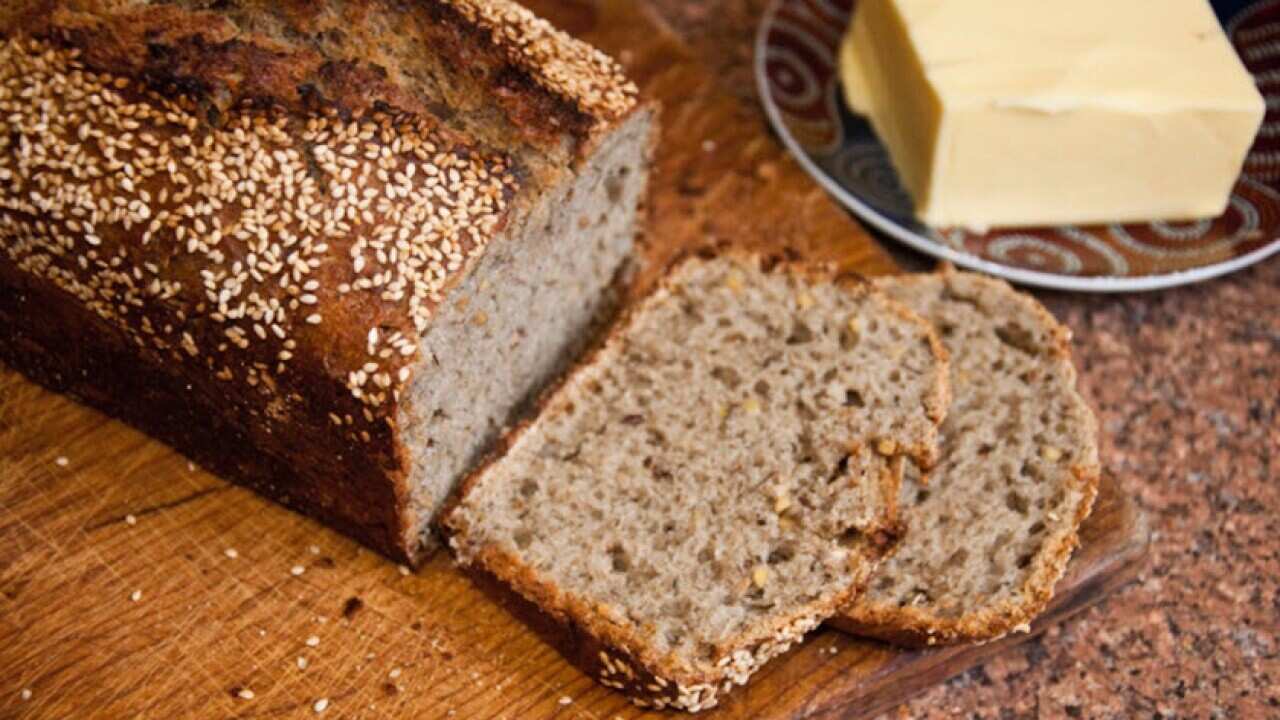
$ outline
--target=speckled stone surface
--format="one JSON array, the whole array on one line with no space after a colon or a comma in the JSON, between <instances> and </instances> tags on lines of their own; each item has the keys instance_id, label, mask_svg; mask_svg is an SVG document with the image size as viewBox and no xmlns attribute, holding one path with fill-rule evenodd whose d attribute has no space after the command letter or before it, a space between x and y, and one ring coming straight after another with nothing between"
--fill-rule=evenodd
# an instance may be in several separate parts
<instances>
[{"instance_id":1,"label":"speckled stone surface","mask_svg":"<svg viewBox=\"0 0 1280 720\"><path fill-rule=\"evenodd\" d=\"M1058 293L1036 293L1075 333L1075 351L1083 383L1101 418L1104 467L1127 487L1146 511L1154 533L1149 562L1139 581L1050 633L918 697L889 716L905 718L1280 718L1280 256L1240 273L1193 287L1140 295L1098 296ZM675 31L724 77L728 88L753 108L756 102L750 65L752 41L765 0L649 0ZM928 267L926 258L894 249L907 268Z\"/></svg>"}]
</instances>

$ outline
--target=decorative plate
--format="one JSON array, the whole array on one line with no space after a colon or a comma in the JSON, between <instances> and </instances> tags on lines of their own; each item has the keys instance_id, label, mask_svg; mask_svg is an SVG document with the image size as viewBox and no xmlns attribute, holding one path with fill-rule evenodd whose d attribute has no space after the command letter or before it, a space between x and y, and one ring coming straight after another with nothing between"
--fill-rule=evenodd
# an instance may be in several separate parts
<instances>
[{"instance_id":1,"label":"decorative plate","mask_svg":"<svg viewBox=\"0 0 1280 720\"><path fill-rule=\"evenodd\" d=\"M965 267L1034 286L1105 292L1147 290L1201 281L1237 270L1280 251L1280 0L1265 0L1242 8L1239 0L1215 3L1220 14L1228 14L1227 32L1267 99L1268 113L1232 195L1228 211L1218 218L1196 222L1026 228L978 233L958 228L935 229L923 225L913 217L910 198L901 187L885 151L865 120L848 112L841 95L837 66L838 48L856 0L773 0L763 19L756 41L755 73L765 112L784 142L806 170L850 210L881 231L924 252Z\"/></svg>"}]
</instances>

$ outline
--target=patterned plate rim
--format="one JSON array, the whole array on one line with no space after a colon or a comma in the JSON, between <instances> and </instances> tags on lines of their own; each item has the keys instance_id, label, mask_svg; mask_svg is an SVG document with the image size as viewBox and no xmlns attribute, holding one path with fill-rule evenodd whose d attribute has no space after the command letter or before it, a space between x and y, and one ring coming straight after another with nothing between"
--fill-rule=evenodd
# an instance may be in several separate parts
<instances>
[{"instance_id":1,"label":"patterned plate rim","mask_svg":"<svg viewBox=\"0 0 1280 720\"><path fill-rule=\"evenodd\" d=\"M1280 251L1280 235L1258 250L1225 261L1170 273L1131 277L1079 277L1024 269L1001 264L950 248L908 230L876 210L849 191L810 158L783 120L781 111L771 94L765 64L768 36L780 6L793 0L771 0L763 15L757 30L754 46L753 69L758 94L768 120L790 153L807 173L843 205L878 230L922 252L966 268L1005 278L1020 284L1060 290L1112 293L1156 290L1201 282L1228 274L1259 262Z\"/></svg>"}]
</instances>

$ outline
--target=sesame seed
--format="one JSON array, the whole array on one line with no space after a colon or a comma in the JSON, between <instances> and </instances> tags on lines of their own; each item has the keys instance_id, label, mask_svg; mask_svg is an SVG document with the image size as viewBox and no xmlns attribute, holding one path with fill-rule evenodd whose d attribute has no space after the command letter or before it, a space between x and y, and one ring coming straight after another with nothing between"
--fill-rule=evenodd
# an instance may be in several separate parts
<instances>
[{"instance_id":1,"label":"sesame seed","mask_svg":"<svg viewBox=\"0 0 1280 720\"><path fill-rule=\"evenodd\" d=\"M313 636L308 637L305 643L308 647L316 647L320 644L320 640L318 636L313 635Z\"/></svg>"},{"instance_id":2,"label":"sesame seed","mask_svg":"<svg viewBox=\"0 0 1280 720\"><path fill-rule=\"evenodd\" d=\"M313 705L313 709L316 714L323 713L328 707L330 701L326 698L319 698Z\"/></svg>"},{"instance_id":3,"label":"sesame seed","mask_svg":"<svg viewBox=\"0 0 1280 720\"><path fill-rule=\"evenodd\" d=\"M21 700L25 701L30 699L33 694L31 688L23 688L20 692L20 696Z\"/></svg>"},{"instance_id":4,"label":"sesame seed","mask_svg":"<svg viewBox=\"0 0 1280 720\"><path fill-rule=\"evenodd\" d=\"M296 665L299 670L304 670L308 667L309 663L306 657L302 656L298 656L296 659Z\"/></svg>"},{"instance_id":5,"label":"sesame seed","mask_svg":"<svg viewBox=\"0 0 1280 720\"><path fill-rule=\"evenodd\" d=\"M55 459L55 464L60 467L67 467L69 464L69 459L64 456L60 456Z\"/></svg>"},{"instance_id":6,"label":"sesame seed","mask_svg":"<svg viewBox=\"0 0 1280 720\"><path fill-rule=\"evenodd\" d=\"M127 525L134 526L137 524L137 518L132 514L127 514L125 517L125 521Z\"/></svg>"},{"instance_id":7,"label":"sesame seed","mask_svg":"<svg viewBox=\"0 0 1280 720\"><path fill-rule=\"evenodd\" d=\"M130 595L130 600L135 603L140 601L142 597L142 590L134 590Z\"/></svg>"},{"instance_id":8,"label":"sesame seed","mask_svg":"<svg viewBox=\"0 0 1280 720\"><path fill-rule=\"evenodd\" d=\"M563 706L568 705L573 703L573 699L568 696L563 696L559 698L559 704Z\"/></svg>"},{"instance_id":9,"label":"sesame seed","mask_svg":"<svg viewBox=\"0 0 1280 720\"><path fill-rule=\"evenodd\" d=\"M247 688L242 688L238 690L237 695L240 698L246 700L250 700L255 697L255 693L251 689Z\"/></svg>"},{"instance_id":10,"label":"sesame seed","mask_svg":"<svg viewBox=\"0 0 1280 720\"><path fill-rule=\"evenodd\" d=\"M239 557L238 552L235 548L228 547L223 551L225 556L230 559L235 559Z\"/></svg>"},{"instance_id":11,"label":"sesame seed","mask_svg":"<svg viewBox=\"0 0 1280 720\"><path fill-rule=\"evenodd\" d=\"M407 576L411 574L411 569L402 564L398 566L398 572L403 576Z\"/></svg>"},{"instance_id":12,"label":"sesame seed","mask_svg":"<svg viewBox=\"0 0 1280 720\"><path fill-rule=\"evenodd\" d=\"M321 550L318 546L313 544L308 547L308 551L313 555L320 555Z\"/></svg>"},{"instance_id":13,"label":"sesame seed","mask_svg":"<svg viewBox=\"0 0 1280 720\"><path fill-rule=\"evenodd\" d=\"M397 679L402 675L402 670L398 667L392 669L388 674L389 678L393 680Z\"/></svg>"},{"instance_id":14,"label":"sesame seed","mask_svg":"<svg viewBox=\"0 0 1280 720\"><path fill-rule=\"evenodd\" d=\"M305 573L305 568L301 565L294 565L290 571L291 575L295 576L300 576Z\"/></svg>"}]
</instances>

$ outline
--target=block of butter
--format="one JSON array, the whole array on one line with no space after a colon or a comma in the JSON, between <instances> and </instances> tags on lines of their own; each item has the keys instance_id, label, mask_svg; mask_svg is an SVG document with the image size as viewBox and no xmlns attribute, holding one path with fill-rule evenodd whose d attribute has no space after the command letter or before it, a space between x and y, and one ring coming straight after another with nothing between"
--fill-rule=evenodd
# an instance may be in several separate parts
<instances>
[{"instance_id":1,"label":"block of butter","mask_svg":"<svg viewBox=\"0 0 1280 720\"><path fill-rule=\"evenodd\" d=\"M845 95L853 110L868 116L914 201L918 217L928 225L978 228L1194 219L1221 215L1264 115L1266 105L1205 0L860 0L841 51L840 70Z\"/></svg>"}]
</instances>

